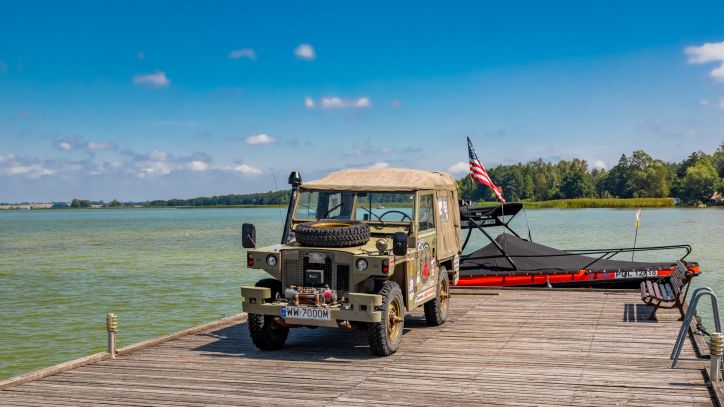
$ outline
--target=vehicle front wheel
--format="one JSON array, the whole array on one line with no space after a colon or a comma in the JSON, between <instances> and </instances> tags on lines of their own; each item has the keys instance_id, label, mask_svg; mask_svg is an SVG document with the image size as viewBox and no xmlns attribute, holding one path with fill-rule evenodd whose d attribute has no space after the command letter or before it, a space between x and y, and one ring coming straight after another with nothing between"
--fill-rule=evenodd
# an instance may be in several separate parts
<instances>
[{"instance_id":1,"label":"vehicle front wheel","mask_svg":"<svg viewBox=\"0 0 724 407\"><path fill-rule=\"evenodd\" d=\"M368 339L372 353L381 356L388 356L394 354L398 349L401 342L404 326L404 306L402 292L398 284L392 281L386 281L383 285L378 294L382 296L382 318L381 322L367 324Z\"/></svg>"},{"instance_id":2,"label":"vehicle front wheel","mask_svg":"<svg viewBox=\"0 0 724 407\"><path fill-rule=\"evenodd\" d=\"M437 293L436 297L424 304L424 312L427 324L430 326L440 326L446 321L450 294L450 290L448 274L445 266L440 266L439 271Z\"/></svg>"},{"instance_id":3,"label":"vehicle front wheel","mask_svg":"<svg viewBox=\"0 0 724 407\"><path fill-rule=\"evenodd\" d=\"M282 348L288 336L289 328L279 324L274 320L275 316L269 315L253 314L249 313L247 321L251 338L256 347L262 350L268 351L275 350ZM272 279L262 279L254 285L257 287L265 287L270 288L273 300L281 290L281 284L278 280Z\"/></svg>"},{"instance_id":4,"label":"vehicle front wheel","mask_svg":"<svg viewBox=\"0 0 724 407\"><path fill-rule=\"evenodd\" d=\"M252 314L248 314L248 322L251 339L257 348L266 351L277 350L283 347L288 336L289 328L281 325L274 321L274 316L268 315Z\"/></svg>"}]
</instances>

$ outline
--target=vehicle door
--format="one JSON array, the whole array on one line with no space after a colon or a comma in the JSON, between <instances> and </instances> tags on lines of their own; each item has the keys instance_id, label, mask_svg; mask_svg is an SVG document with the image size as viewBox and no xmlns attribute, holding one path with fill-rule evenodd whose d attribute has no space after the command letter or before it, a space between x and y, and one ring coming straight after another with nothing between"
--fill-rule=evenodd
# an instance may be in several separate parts
<instances>
[{"instance_id":1,"label":"vehicle door","mask_svg":"<svg viewBox=\"0 0 724 407\"><path fill-rule=\"evenodd\" d=\"M434 191L422 191L417 194L415 217L417 235L416 244L416 254L413 266L414 270L414 297L410 302L416 305L421 304L436 296L437 285L436 254L437 236L436 232L435 199Z\"/></svg>"}]
</instances>

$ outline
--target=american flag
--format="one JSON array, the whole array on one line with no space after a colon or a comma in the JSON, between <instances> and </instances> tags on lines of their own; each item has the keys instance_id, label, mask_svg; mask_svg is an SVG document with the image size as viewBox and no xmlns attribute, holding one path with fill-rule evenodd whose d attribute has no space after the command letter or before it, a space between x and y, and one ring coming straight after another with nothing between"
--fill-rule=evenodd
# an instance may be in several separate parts
<instances>
[{"instance_id":1,"label":"american flag","mask_svg":"<svg viewBox=\"0 0 724 407\"><path fill-rule=\"evenodd\" d=\"M493 190L498 200L504 203L506 202L502 195L502 188L495 185L484 167L479 160L471 141L469 138L467 138L469 154L470 175L473 180L489 187Z\"/></svg>"}]
</instances>

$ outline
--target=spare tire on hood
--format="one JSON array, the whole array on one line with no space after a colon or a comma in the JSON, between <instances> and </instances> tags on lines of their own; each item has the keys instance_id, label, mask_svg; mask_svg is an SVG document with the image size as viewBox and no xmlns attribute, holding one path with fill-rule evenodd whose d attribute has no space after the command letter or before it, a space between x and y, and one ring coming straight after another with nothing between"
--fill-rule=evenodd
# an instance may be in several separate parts
<instances>
[{"instance_id":1,"label":"spare tire on hood","mask_svg":"<svg viewBox=\"0 0 724 407\"><path fill-rule=\"evenodd\" d=\"M352 221L330 220L329 219L303 223L297 225L294 231L297 242L303 246L316 247L349 247L362 245L368 242L371 236L369 225L359 221Z\"/></svg>"}]
</instances>

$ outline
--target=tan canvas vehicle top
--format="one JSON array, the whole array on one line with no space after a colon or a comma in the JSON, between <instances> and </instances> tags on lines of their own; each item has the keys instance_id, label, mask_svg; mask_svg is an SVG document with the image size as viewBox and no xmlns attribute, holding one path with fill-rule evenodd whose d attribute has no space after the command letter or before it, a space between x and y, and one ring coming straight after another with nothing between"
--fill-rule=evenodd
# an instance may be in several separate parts
<instances>
[{"instance_id":1,"label":"tan canvas vehicle top","mask_svg":"<svg viewBox=\"0 0 724 407\"><path fill-rule=\"evenodd\" d=\"M412 191L428 189L432 190L457 191L457 183L453 177L445 173L409 169L389 168L374 168L368 169L347 170L331 173L323 178L302 184L304 189L343 191Z\"/></svg>"},{"instance_id":2,"label":"tan canvas vehicle top","mask_svg":"<svg viewBox=\"0 0 724 407\"><path fill-rule=\"evenodd\" d=\"M384 356L394 353L399 346L404 328L405 313L424 306L426 320L432 327L444 323L447 315L450 281L457 278L459 271L460 239L460 216L455 179L445 173L419 170L380 168L339 171L315 181L303 183L299 174L294 171L290 176L292 193L280 244L256 249L256 232L253 225L243 224L243 246L248 248L247 267L265 270L272 278L260 280L254 287L242 286L243 308L249 315L249 330L253 341L259 349L272 350L282 347L291 328L324 326L367 330L371 353Z\"/></svg>"}]
</instances>

